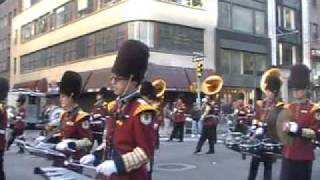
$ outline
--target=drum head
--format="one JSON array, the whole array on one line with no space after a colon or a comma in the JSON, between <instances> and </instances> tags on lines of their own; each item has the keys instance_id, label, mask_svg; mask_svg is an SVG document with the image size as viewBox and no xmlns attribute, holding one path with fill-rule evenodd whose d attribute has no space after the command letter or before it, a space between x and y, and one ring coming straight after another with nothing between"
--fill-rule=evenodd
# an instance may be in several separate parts
<instances>
[{"instance_id":1,"label":"drum head","mask_svg":"<svg viewBox=\"0 0 320 180\"><path fill-rule=\"evenodd\" d=\"M285 125L289 122L293 120L291 115L289 111L287 109L283 109L280 113L277 120L276 125L276 127L277 135L279 139L282 144L287 145L287 144L289 145L293 143L294 139L292 136L291 136L286 132L284 130Z\"/></svg>"}]
</instances>

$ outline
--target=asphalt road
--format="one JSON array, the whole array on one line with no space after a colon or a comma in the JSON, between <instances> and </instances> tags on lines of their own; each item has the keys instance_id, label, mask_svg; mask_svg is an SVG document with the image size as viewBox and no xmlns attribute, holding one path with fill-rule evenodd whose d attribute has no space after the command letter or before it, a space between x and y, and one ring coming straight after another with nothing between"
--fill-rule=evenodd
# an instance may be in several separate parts
<instances>
[{"instance_id":1,"label":"asphalt road","mask_svg":"<svg viewBox=\"0 0 320 180\"><path fill-rule=\"evenodd\" d=\"M212 155L208 155L204 153L207 151L207 143L204 147L202 153L195 155L193 153L196 143L196 139L192 138L186 138L185 142L181 143L177 142L166 142L162 141L160 149L156 154L156 160L154 168L153 180L246 180L247 178L250 161L250 156L246 160L242 160L240 154L227 149L221 144L216 145L216 153ZM43 180L43 177L33 174L34 167L39 167L49 166L51 162L43 158L36 157L28 154L17 154L17 147L13 146L10 151L5 152L5 171L7 176L7 180ZM320 160L315 160L313 168L313 180L317 180L320 179ZM280 159L273 165L273 179L278 180L280 169ZM27 139L30 140L38 135L38 132L34 131L27 131ZM263 165L261 164L257 180L262 179L263 171ZM317 151L317 157L320 158L320 153ZM86 172L87 174L91 174L90 172Z\"/></svg>"}]
</instances>

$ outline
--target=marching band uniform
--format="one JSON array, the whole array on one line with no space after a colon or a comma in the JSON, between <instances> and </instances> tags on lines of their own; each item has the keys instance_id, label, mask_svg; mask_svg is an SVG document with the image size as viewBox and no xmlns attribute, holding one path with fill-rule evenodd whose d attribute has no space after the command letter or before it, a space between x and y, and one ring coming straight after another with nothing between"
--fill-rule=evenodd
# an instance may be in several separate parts
<instances>
[{"instance_id":1,"label":"marching band uniform","mask_svg":"<svg viewBox=\"0 0 320 180\"><path fill-rule=\"evenodd\" d=\"M56 149L63 152L67 155L71 155L74 160L79 160L82 156L86 154L90 151L92 144L92 140L93 140L91 131L89 125L89 114L85 112L74 102L73 106L70 110L62 112L61 117L61 137L62 141L56 145ZM75 102L79 95L80 95L80 91L82 82L80 75L77 73L72 71L68 71L64 73L61 81L60 94L64 94L68 96L72 96L72 98ZM62 163L60 159L54 162L54 165L59 166L63 165L63 161ZM81 168L77 167L69 167L77 171L81 171Z\"/></svg>"},{"instance_id":2,"label":"marching band uniform","mask_svg":"<svg viewBox=\"0 0 320 180\"><path fill-rule=\"evenodd\" d=\"M103 132L105 127L106 115L107 111L106 110L107 102L105 102L106 95L107 93L107 89L104 87L100 89L100 90L97 94L97 96L101 96L100 97L94 105L94 107L91 114L90 115L90 128L92 131L93 136L94 140L96 140L99 146L103 141Z\"/></svg>"},{"instance_id":3,"label":"marching band uniform","mask_svg":"<svg viewBox=\"0 0 320 180\"><path fill-rule=\"evenodd\" d=\"M219 120L220 108L218 104L212 100L208 100L208 102L206 102L205 109L201 117L201 119L203 122L203 128L198 143L196 147L195 153L201 152L201 149L205 141L208 140L209 146L209 152L208 150L207 154L212 154L215 152L214 147L215 142L216 144L217 138L216 131Z\"/></svg>"},{"instance_id":4,"label":"marching band uniform","mask_svg":"<svg viewBox=\"0 0 320 180\"><path fill-rule=\"evenodd\" d=\"M237 117L237 123L235 129L235 131L240 132L244 134L246 134L247 130L246 123L248 120L248 109L246 105L245 105L243 101L244 101L244 97L245 97L243 93L239 93L241 94L238 94L238 101L241 101L238 105L236 109Z\"/></svg>"},{"instance_id":5,"label":"marching band uniform","mask_svg":"<svg viewBox=\"0 0 320 180\"><path fill-rule=\"evenodd\" d=\"M87 164L97 160L105 156L107 160L103 161L96 169L98 173L102 173L104 176L97 179L120 180L149 180L147 163L153 158L154 152L154 146L155 142L154 137L155 132L153 127L154 123L154 116L156 112L155 108L140 97L139 93L129 93L118 97L115 102L108 104L108 111L113 113L115 115L111 118L110 125L108 122L108 129L105 149L108 149L107 155L99 153L104 151L95 151L95 153L84 157L80 160L80 163ZM147 46L140 42L135 40L129 40L124 43L120 49L114 65L113 66L112 71L115 75L124 77L131 79L139 84L142 81L147 68L149 54L149 50ZM130 79L126 82L130 83Z\"/></svg>"},{"instance_id":6,"label":"marching band uniform","mask_svg":"<svg viewBox=\"0 0 320 180\"><path fill-rule=\"evenodd\" d=\"M183 101L181 97L177 100L175 107L174 118L174 127L170 137L168 141L172 141L173 138L176 137L177 132L179 135L180 142L183 142L184 134L185 116L186 106Z\"/></svg>"},{"instance_id":7,"label":"marching band uniform","mask_svg":"<svg viewBox=\"0 0 320 180\"><path fill-rule=\"evenodd\" d=\"M298 99L294 102L286 106L293 118L293 122L289 122L285 127L290 135L294 137L293 143L284 145L283 152L282 151L283 156L280 180L311 180L312 168L312 163L315 158L313 149L314 149L313 145L311 141L316 138L319 134L320 111L319 107L309 102L304 93L304 97ZM289 88L293 88L293 91L302 90L306 90L310 83L310 72L308 68L304 65L294 65L291 69L289 80Z\"/></svg>"},{"instance_id":8,"label":"marching band uniform","mask_svg":"<svg viewBox=\"0 0 320 180\"><path fill-rule=\"evenodd\" d=\"M266 132L267 130L265 123L266 123L266 118L271 110L277 106L281 106L283 104L281 103L277 104L277 97L282 83L279 77L274 76L270 76L266 79L265 83L266 85L265 89L269 91L273 94L272 95L265 98L262 102L262 104L258 105L257 110L257 112L255 118L256 118L258 122L253 123L253 125L255 132L255 136L260 139L268 137L268 132ZM262 153L260 153L258 157L253 156L251 160L248 180L255 180L257 175L260 163L261 162L265 163L264 164L264 180L271 180L272 178L272 172L273 156Z\"/></svg>"},{"instance_id":9,"label":"marching band uniform","mask_svg":"<svg viewBox=\"0 0 320 180\"><path fill-rule=\"evenodd\" d=\"M16 120L14 126L14 127L9 140L8 139L8 143L7 150L11 149L10 148L10 147L16 138L23 135L26 126L25 124L26 114L26 110L24 106L26 100L25 96L21 95L20 95L16 101L18 106L17 107L17 113L15 119ZM20 147L18 153L24 153L24 149ZM23 137L22 139L24 139Z\"/></svg>"},{"instance_id":10,"label":"marching band uniform","mask_svg":"<svg viewBox=\"0 0 320 180\"><path fill-rule=\"evenodd\" d=\"M6 79L2 78L0 78L0 102L1 100L0 109L0 178L1 180L5 180L5 175L3 163L3 159L5 148L6 142L5 135L6 137L7 120L6 106L2 103L5 99L7 96L8 91L9 87L8 82Z\"/></svg>"}]
</instances>

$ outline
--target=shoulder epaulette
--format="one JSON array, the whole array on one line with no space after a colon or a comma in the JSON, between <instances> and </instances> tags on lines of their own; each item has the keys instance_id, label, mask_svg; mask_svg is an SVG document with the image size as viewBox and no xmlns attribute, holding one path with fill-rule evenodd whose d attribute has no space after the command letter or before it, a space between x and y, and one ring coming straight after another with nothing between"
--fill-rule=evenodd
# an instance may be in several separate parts
<instances>
[{"instance_id":1,"label":"shoulder epaulette","mask_svg":"<svg viewBox=\"0 0 320 180\"><path fill-rule=\"evenodd\" d=\"M76 118L75 122L81 121L84 117L89 116L89 113L85 112L81 110L77 112L79 113L78 114Z\"/></svg>"},{"instance_id":2,"label":"shoulder epaulette","mask_svg":"<svg viewBox=\"0 0 320 180\"><path fill-rule=\"evenodd\" d=\"M279 101L281 102L277 102L276 107L283 107L287 104L286 103Z\"/></svg>"},{"instance_id":3,"label":"shoulder epaulette","mask_svg":"<svg viewBox=\"0 0 320 180\"><path fill-rule=\"evenodd\" d=\"M311 110L311 112L319 111L320 110L320 106L318 104L312 103L311 103L313 106Z\"/></svg>"},{"instance_id":4,"label":"shoulder epaulette","mask_svg":"<svg viewBox=\"0 0 320 180\"><path fill-rule=\"evenodd\" d=\"M290 106L290 104L285 104L283 107L283 108L288 109Z\"/></svg>"},{"instance_id":5,"label":"shoulder epaulette","mask_svg":"<svg viewBox=\"0 0 320 180\"><path fill-rule=\"evenodd\" d=\"M112 108L113 110L116 104L116 101L115 100L110 102L105 102L106 104L106 106L104 105L108 111L112 110Z\"/></svg>"},{"instance_id":6,"label":"shoulder epaulette","mask_svg":"<svg viewBox=\"0 0 320 180\"><path fill-rule=\"evenodd\" d=\"M257 100L256 105L258 107L262 107L263 105L263 101L261 100Z\"/></svg>"},{"instance_id":7,"label":"shoulder epaulette","mask_svg":"<svg viewBox=\"0 0 320 180\"><path fill-rule=\"evenodd\" d=\"M139 104L135 111L134 110L133 116L135 116L145 111L152 111L157 112L157 111L156 107L153 106L142 100L138 100Z\"/></svg>"}]
</instances>

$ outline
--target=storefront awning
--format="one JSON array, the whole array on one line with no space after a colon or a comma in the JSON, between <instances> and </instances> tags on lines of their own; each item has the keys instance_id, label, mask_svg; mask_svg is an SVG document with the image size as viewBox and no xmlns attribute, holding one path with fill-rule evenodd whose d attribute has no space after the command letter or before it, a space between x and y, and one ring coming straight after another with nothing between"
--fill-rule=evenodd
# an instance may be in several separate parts
<instances>
[{"instance_id":1,"label":"storefront awning","mask_svg":"<svg viewBox=\"0 0 320 180\"><path fill-rule=\"evenodd\" d=\"M83 86L83 91L86 92L97 92L102 87L111 88L110 83L111 69L107 68L103 68L105 69L100 69L96 70L81 72L79 73L82 78Z\"/></svg>"},{"instance_id":2,"label":"storefront awning","mask_svg":"<svg viewBox=\"0 0 320 180\"><path fill-rule=\"evenodd\" d=\"M48 90L48 83L46 78L42 78L44 79L35 80L21 83L14 84L13 88L16 89L22 88L25 89L29 89L36 92L47 92Z\"/></svg>"}]
</instances>

